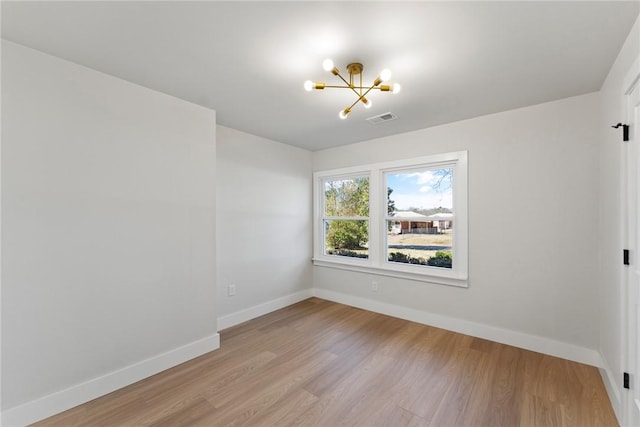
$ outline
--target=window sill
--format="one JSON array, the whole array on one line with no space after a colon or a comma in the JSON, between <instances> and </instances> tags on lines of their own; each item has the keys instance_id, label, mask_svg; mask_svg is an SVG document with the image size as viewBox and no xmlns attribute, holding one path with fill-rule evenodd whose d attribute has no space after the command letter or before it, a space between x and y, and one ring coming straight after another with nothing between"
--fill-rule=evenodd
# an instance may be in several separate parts
<instances>
[{"instance_id":1,"label":"window sill","mask_svg":"<svg viewBox=\"0 0 640 427\"><path fill-rule=\"evenodd\" d=\"M443 276L435 274L409 272L397 269L378 267L363 264L359 265L351 262L345 262L337 260L328 260L312 258L314 266L339 269L390 277L444 285L464 288L468 288L468 277L451 277L451 275Z\"/></svg>"}]
</instances>

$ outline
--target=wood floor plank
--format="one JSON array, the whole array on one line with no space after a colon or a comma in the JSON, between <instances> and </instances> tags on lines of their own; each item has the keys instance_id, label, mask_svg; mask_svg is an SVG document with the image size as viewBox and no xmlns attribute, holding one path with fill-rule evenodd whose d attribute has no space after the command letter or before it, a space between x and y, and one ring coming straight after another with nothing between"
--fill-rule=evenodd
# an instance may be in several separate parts
<instances>
[{"instance_id":1,"label":"wood floor plank","mask_svg":"<svg viewBox=\"0 0 640 427\"><path fill-rule=\"evenodd\" d=\"M145 402L148 409L139 411L139 415L135 420L136 425L153 425L158 419L169 418L172 413L182 411L185 406L193 405L195 401L206 400L207 395L213 391L225 390L232 385L251 375L263 367L276 357L272 352L263 352L251 358L233 366L203 372L200 377L181 384L175 384L173 388L167 389L160 392L149 393ZM209 404L204 406L214 407Z\"/></svg>"},{"instance_id":2,"label":"wood floor plank","mask_svg":"<svg viewBox=\"0 0 640 427\"><path fill-rule=\"evenodd\" d=\"M196 399L188 405L183 407L176 411L171 413L157 421L150 424L153 427L179 427L192 425L204 414L211 414L214 409L206 399L201 397Z\"/></svg>"},{"instance_id":3,"label":"wood floor plank","mask_svg":"<svg viewBox=\"0 0 640 427\"><path fill-rule=\"evenodd\" d=\"M449 370L452 379L447 382L448 387L447 390L441 398L438 406L434 414L429 417L431 425L443 425L447 423L451 425L464 425L465 417L470 411L474 390L474 384L482 356L469 349L469 351L463 355L459 355L458 363ZM494 424L497 425L514 425L512 424Z\"/></svg>"},{"instance_id":4,"label":"wood floor plank","mask_svg":"<svg viewBox=\"0 0 640 427\"><path fill-rule=\"evenodd\" d=\"M39 426L93 426L116 427L161 426L323 426L480 426L485 427L514 426L616 426L617 422L597 368L358 309L316 298L311 298L221 332L221 348L124 388L35 424Z\"/></svg>"},{"instance_id":5,"label":"wood floor plank","mask_svg":"<svg viewBox=\"0 0 640 427\"><path fill-rule=\"evenodd\" d=\"M487 425L511 425L516 426L520 424L520 418L522 401L518 398L523 395L524 378L521 374L525 368L527 353L513 347L499 344L492 346L499 357L493 359L491 370L492 374L491 382L489 383L490 397L488 404L491 410L487 412L482 421Z\"/></svg>"},{"instance_id":6,"label":"wood floor plank","mask_svg":"<svg viewBox=\"0 0 640 427\"><path fill-rule=\"evenodd\" d=\"M377 427L387 426L408 427L421 427L429 425L426 420L415 415L407 411L396 405L392 407L389 411L382 411L369 419L370 420L363 420L363 425L369 425Z\"/></svg>"},{"instance_id":7,"label":"wood floor plank","mask_svg":"<svg viewBox=\"0 0 640 427\"><path fill-rule=\"evenodd\" d=\"M280 405L273 405L269 408L244 425L252 426L286 426L291 425L298 416L305 412L318 401L318 397L310 393L303 389L298 388L292 391Z\"/></svg>"},{"instance_id":8,"label":"wood floor plank","mask_svg":"<svg viewBox=\"0 0 640 427\"><path fill-rule=\"evenodd\" d=\"M403 408L431 422L440 407L443 398L452 386L457 377L461 362L460 358L465 356L462 352L470 337L455 334L451 336L445 331L439 330L439 336L434 337L434 342L428 353L430 357L420 380L420 388L411 396L412 400Z\"/></svg>"},{"instance_id":9,"label":"wood floor plank","mask_svg":"<svg viewBox=\"0 0 640 427\"><path fill-rule=\"evenodd\" d=\"M283 372L279 375L277 380L262 388L260 394L252 397L237 399L219 407L221 413L216 422L225 426L256 425L254 420L272 411L277 410L279 406L286 406L291 399L300 391L299 384L309 376L313 375L319 371L336 356L327 352L317 355L307 364L289 372Z\"/></svg>"},{"instance_id":10,"label":"wood floor plank","mask_svg":"<svg viewBox=\"0 0 640 427\"><path fill-rule=\"evenodd\" d=\"M371 356L348 374L336 382L334 386L324 392L315 406L301 416L295 423L299 425L310 425L325 426L348 425L348 419L351 415L352 408L362 400L367 398L367 394L375 391L368 388L368 383L393 365L393 359L384 356L380 357Z\"/></svg>"}]
</instances>

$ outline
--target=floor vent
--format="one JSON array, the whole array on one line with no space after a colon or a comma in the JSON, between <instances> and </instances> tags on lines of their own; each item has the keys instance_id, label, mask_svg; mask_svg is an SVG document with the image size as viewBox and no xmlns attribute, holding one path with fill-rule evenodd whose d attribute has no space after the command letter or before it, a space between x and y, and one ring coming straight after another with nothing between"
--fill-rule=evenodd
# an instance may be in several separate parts
<instances>
[{"instance_id":1,"label":"floor vent","mask_svg":"<svg viewBox=\"0 0 640 427\"><path fill-rule=\"evenodd\" d=\"M365 119L372 124L379 124L385 122L394 120L398 118L396 115L390 112L389 112L378 115Z\"/></svg>"}]
</instances>

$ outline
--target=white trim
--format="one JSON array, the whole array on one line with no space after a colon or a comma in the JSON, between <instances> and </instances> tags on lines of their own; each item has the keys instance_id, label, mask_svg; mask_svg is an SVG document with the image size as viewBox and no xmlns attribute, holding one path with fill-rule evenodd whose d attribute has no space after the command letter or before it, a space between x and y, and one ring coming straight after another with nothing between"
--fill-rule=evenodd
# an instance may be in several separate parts
<instances>
[{"instance_id":1,"label":"white trim","mask_svg":"<svg viewBox=\"0 0 640 427\"><path fill-rule=\"evenodd\" d=\"M227 328L299 302L314 296L323 299L403 319L517 347L598 367L602 376L616 415L620 419L620 398L612 372L599 353L594 350L542 337L465 320L368 299L319 288L313 288L304 290L218 318L219 330ZM5 427L24 426L56 414L131 384L216 349L220 348L220 338L218 333L119 370L8 410L2 413L2 423Z\"/></svg>"},{"instance_id":2,"label":"white trim","mask_svg":"<svg viewBox=\"0 0 640 427\"><path fill-rule=\"evenodd\" d=\"M606 390L619 424L622 425L623 416L624 410L620 394L619 387L615 380L615 376L605 358L601 356L601 365L599 369L601 377L602 377Z\"/></svg>"},{"instance_id":3,"label":"white trim","mask_svg":"<svg viewBox=\"0 0 640 427\"><path fill-rule=\"evenodd\" d=\"M99 377L9 409L2 412L2 425L6 427L23 426L27 425L72 408L136 382L219 348L220 344L219 333L215 334L174 349Z\"/></svg>"},{"instance_id":4,"label":"white trim","mask_svg":"<svg viewBox=\"0 0 640 427\"><path fill-rule=\"evenodd\" d=\"M224 316L218 317L217 323L219 331L269 313L296 303L314 296L313 289L307 289L298 292L241 310Z\"/></svg>"},{"instance_id":5,"label":"white trim","mask_svg":"<svg viewBox=\"0 0 640 427\"><path fill-rule=\"evenodd\" d=\"M348 262L342 262L338 256L335 261L313 260L314 266L339 269L383 276L392 277L424 282L465 288L469 287L467 276L453 277L451 275L442 277L437 275L438 268L425 266L422 268L429 268L433 272L429 274L418 273L407 268L406 271L401 271L402 265L392 268L379 268L371 266L367 264L357 265L358 259Z\"/></svg>"},{"instance_id":6,"label":"white trim","mask_svg":"<svg viewBox=\"0 0 640 427\"><path fill-rule=\"evenodd\" d=\"M348 269L375 274L446 285L464 287L468 286L468 151L458 151L427 156L330 170L316 171L313 175L314 184L313 189L314 212L313 233L314 265L331 268ZM386 252L386 211L383 205L387 192L384 175L389 172L417 169L432 169L438 167L450 167L455 168L453 183L453 200L456 222L453 246L454 260L452 269L435 268L388 262ZM329 180L355 176L369 176L370 183L369 236L369 251L368 258L345 257L325 254L324 246L325 215L324 208L324 183Z\"/></svg>"},{"instance_id":7,"label":"white trim","mask_svg":"<svg viewBox=\"0 0 640 427\"><path fill-rule=\"evenodd\" d=\"M313 288L316 297L383 314L476 337L549 355L593 366L600 367L602 361L599 353L595 350L547 338L470 321L400 306L319 288Z\"/></svg>"},{"instance_id":8,"label":"white trim","mask_svg":"<svg viewBox=\"0 0 640 427\"><path fill-rule=\"evenodd\" d=\"M632 126L631 143L624 144L625 152L623 166L623 218L624 230L623 243L625 248L629 249L632 255L640 242L636 241L638 233L636 223L639 213L637 209L637 188L639 184L637 175L639 166L638 161L637 142L638 136L633 130L638 124L636 118L636 110L640 96L639 84L640 80L640 55L627 72L623 81L624 99L627 119L626 124ZM637 300L638 278L634 277L634 262L632 258L630 267L624 269L622 277L623 298L626 308L620 312L623 319L623 353L625 362L622 369L631 375L632 380L639 375L637 358L640 357L637 353L638 345L636 341L639 332L635 317L637 309L633 309L633 302ZM639 422L640 406L637 401L638 391L632 384L631 390L622 390L623 425L629 425Z\"/></svg>"},{"instance_id":9,"label":"white trim","mask_svg":"<svg viewBox=\"0 0 640 427\"><path fill-rule=\"evenodd\" d=\"M633 90L640 79L640 57L638 57L628 71L624 78L623 83L624 95L629 95Z\"/></svg>"}]
</instances>

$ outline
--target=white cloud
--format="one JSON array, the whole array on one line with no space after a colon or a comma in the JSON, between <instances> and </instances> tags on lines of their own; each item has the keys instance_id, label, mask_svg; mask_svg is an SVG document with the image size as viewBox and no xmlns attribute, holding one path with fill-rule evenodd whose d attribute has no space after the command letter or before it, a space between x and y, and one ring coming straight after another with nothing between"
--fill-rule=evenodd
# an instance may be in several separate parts
<instances>
[{"instance_id":1,"label":"white cloud","mask_svg":"<svg viewBox=\"0 0 640 427\"><path fill-rule=\"evenodd\" d=\"M432 193L414 194L394 194L392 198L394 201L397 210L406 210L412 207L426 209L441 207L452 208L453 205L452 200L452 192L439 193L431 192Z\"/></svg>"},{"instance_id":2,"label":"white cloud","mask_svg":"<svg viewBox=\"0 0 640 427\"><path fill-rule=\"evenodd\" d=\"M417 178L416 183L420 185L424 184L428 184L434 180L434 175L433 171L429 170L422 172L416 172L408 174L405 176L412 178L416 177Z\"/></svg>"}]
</instances>

